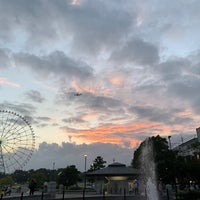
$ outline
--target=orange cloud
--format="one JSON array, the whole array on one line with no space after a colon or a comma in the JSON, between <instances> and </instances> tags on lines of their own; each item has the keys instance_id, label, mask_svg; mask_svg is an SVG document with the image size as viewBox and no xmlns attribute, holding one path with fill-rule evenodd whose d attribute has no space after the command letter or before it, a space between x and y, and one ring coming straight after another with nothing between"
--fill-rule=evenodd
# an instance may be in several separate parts
<instances>
[{"instance_id":1,"label":"orange cloud","mask_svg":"<svg viewBox=\"0 0 200 200\"><path fill-rule=\"evenodd\" d=\"M169 135L170 131L170 128L160 123L156 122L143 122L138 123L134 122L135 123L116 125L108 125L100 126L95 128L82 130L77 130L76 133L77 134L70 133L71 136L73 134L73 139L76 141L81 141L87 143L93 143L98 142L116 144L123 146L126 141L130 143L130 147L134 147L138 146L138 143L140 143L142 139L141 136L141 134L146 132L146 130L149 130L149 136L156 135ZM142 136L143 137L146 135L144 134ZM136 138L141 138L140 140ZM176 127L179 128L181 127Z\"/></svg>"},{"instance_id":2,"label":"orange cloud","mask_svg":"<svg viewBox=\"0 0 200 200\"><path fill-rule=\"evenodd\" d=\"M2 77L0 77L0 85L9 85L10 86L19 88L20 86L20 84L12 82L7 81L7 79Z\"/></svg>"},{"instance_id":3,"label":"orange cloud","mask_svg":"<svg viewBox=\"0 0 200 200\"><path fill-rule=\"evenodd\" d=\"M111 79L111 83L115 85L119 85L123 80L123 78L121 77L114 77Z\"/></svg>"},{"instance_id":4,"label":"orange cloud","mask_svg":"<svg viewBox=\"0 0 200 200\"><path fill-rule=\"evenodd\" d=\"M74 80L71 84L73 89L77 92L83 92L94 93L95 92L94 88L88 86L84 86L84 85L79 86L79 83L75 81Z\"/></svg>"},{"instance_id":5,"label":"orange cloud","mask_svg":"<svg viewBox=\"0 0 200 200\"><path fill-rule=\"evenodd\" d=\"M60 120L58 119L60 118L54 117L50 119L52 120L51 121L55 122Z\"/></svg>"},{"instance_id":6,"label":"orange cloud","mask_svg":"<svg viewBox=\"0 0 200 200\"><path fill-rule=\"evenodd\" d=\"M90 114L86 114L82 116L82 119L88 121L92 119L97 118L99 116L98 113L92 113Z\"/></svg>"},{"instance_id":7,"label":"orange cloud","mask_svg":"<svg viewBox=\"0 0 200 200\"><path fill-rule=\"evenodd\" d=\"M70 2L72 3L70 4L75 6L80 4L79 0L73 0Z\"/></svg>"},{"instance_id":8,"label":"orange cloud","mask_svg":"<svg viewBox=\"0 0 200 200\"><path fill-rule=\"evenodd\" d=\"M96 94L101 95L99 94L104 95L109 95L111 93L109 89L102 86L96 83L93 83L91 87L87 85L83 85L83 84L76 81L74 81L71 83L71 87L77 92L84 93Z\"/></svg>"},{"instance_id":9,"label":"orange cloud","mask_svg":"<svg viewBox=\"0 0 200 200\"><path fill-rule=\"evenodd\" d=\"M185 110L185 111L177 113L177 116L181 117L185 117L190 116L192 115L192 111L190 110Z\"/></svg>"},{"instance_id":10,"label":"orange cloud","mask_svg":"<svg viewBox=\"0 0 200 200\"><path fill-rule=\"evenodd\" d=\"M73 89L77 90L75 91L77 92L81 92L81 89L78 85L76 81L73 81L72 84Z\"/></svg>"}]
</instances>

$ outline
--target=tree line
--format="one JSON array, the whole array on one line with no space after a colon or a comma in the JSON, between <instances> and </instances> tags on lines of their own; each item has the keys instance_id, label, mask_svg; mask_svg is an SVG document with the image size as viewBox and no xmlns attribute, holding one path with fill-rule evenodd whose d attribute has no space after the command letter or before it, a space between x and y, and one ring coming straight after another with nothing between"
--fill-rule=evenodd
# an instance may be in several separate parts
<instances>
[{"instance_id":1,"label":"tree line","mask_svg":"<svg viewBox=\"0 0 200 200\"><path fill-rule=\"evenodd\" d=\"M6 185L10 185L14 186L17 182L18 185L28 184L34 178L37 182L37 188L39 189L43 188L44 183L47 182L52 181L56 181L59 186L60 184L64 185L66 189L76 189L80 186L77 185L78 182L82 182L84 178L84 173L79 171L75 165L69 165L70 166L66 166L66 168L52 169L41 168L36 170L32 169L27 171L21 170L17 170L13 173L8 175L2 174L0 174L0 189L1 189ZM106 160L105 162L102 156L97 156L91 165L88 171L92 171L100 169L105 167Z\"/></svg>"}]
</instances>

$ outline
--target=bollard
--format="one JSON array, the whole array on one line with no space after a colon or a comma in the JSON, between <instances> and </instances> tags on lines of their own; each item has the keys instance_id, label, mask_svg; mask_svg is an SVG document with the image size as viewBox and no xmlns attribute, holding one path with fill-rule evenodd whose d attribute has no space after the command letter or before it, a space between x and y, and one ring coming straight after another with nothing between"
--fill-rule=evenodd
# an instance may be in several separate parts
<instances>
[{"instance_id":1,"label":"bollard","mask_svg":"<svg viewBox=\"0 0 200 200\"><path fill-rule=\"evenodd\" d=\"M169 194L168 187L166 191L167 193L167 200L171 200L169 198Z\"/></svg>"},{"instance_id":2,"label":"bollard","mask_svg":"<svg viewBox=\"0 0 200 200\"><path fill-rule=\"evenodd\" d=\"M83 200L85 200L85 188L83 191Z\"/></svg>"},{"instance_id":3,"label":"bollard","mask_svg":"<svg viewBox=\"0 0 200 200\"><path fill-rule=\"evenodd\" d=\"M23 191L21 194L20 200L23 200Z\"/></svg>"},{"instance_id":4,"label":"bollard","mask_svg":"<svg viewBox=\"0 0 200 200\"><path fill-rule=\"evenodd\" d=\"M175 185L175 200L179 199L178 198L178 191L176 183Z\"/></svg>"},{"instance_id":5,"label":"bollard","mask_svg":"<svg viewBox=\"0 0 200 200\"><path fill-rule=\"evenodd\" d=\"M55 181L52 181L48 182L47 190L49 191L47 191L49 195L50 193L50 198L51 200L55 199L56 195L56 182Z\"/></svg>"},{"instance_id":6,"label":"bollard","mask_svg":"<svg viewBox=\"0 0 200 200\"><path fill-rule=\"evenodd\" d=\"M44 195L42 191L41 198L41 200L43 200Z\"/></svg>"},{"instance_id":7,"label":"bollard","mask_svg":"<svg viewBox=\"0 0 200 200\"><path fill-rule=\"evenodd\" d=\"M103 190L103 200L105 200L105 190Z\"/></svg>"},{"instance_id":8,"label":"bollard","mask_svg":"<svg viewBox=\"0 0 200 200\"><path fill-rule=\"evenodd\" d=\"M126 189L124 187L124 200L126 200Z\"/></svg>"},{"instance_id":9,"label":"bollard","mask_svg":"<svg viewBox=\"0 0 200 200\"><path fill-rule=\"evenodd\" d=\"M65 192L64 188L63 190L62 195L62 200L64 200Z\"/></svg>"}]
</instances>

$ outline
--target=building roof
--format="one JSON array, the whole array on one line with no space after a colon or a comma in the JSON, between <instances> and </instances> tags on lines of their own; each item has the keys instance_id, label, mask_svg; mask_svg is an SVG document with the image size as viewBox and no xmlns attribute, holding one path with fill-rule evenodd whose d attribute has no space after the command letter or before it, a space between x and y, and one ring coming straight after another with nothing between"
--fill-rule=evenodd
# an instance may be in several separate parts
<instances>
[{"instance_id":1,"label":"building roof","mask_svg":"<svg viewBox=\"0 0 200 200\"><path fill-rule=\"evenodd\" d=\"M197 138L193 138L193 139L187 141L183 143L178 146L175 147L174 150L178 150L185 147L190 148L191 148L191 145L197 143L198 141L198 139Z\"/></svg>"},{"instance_id":2,"label":"building roof","mask_svg":"<svg viewBox=\"0 0 200 200\"><path fill-rule=\"evenodd\" d=\"M196 138L194 138L180 145L181 146L188 146L198 142L198 139Z\"/></svg>"},{"instance_id":3,"label":"building roof","mask_svg":"<svg viewBox=\"0 0 200 200\"><path fill-rule=\"evenodd\" d=\"M88 176L132 176L137 175L139 174L139 170L136 169L131 167L126 167L126 165L121 163L115 162L111 164L106 167L92 172L88 172L87 175Z\"/></svg>"}]
</instances>

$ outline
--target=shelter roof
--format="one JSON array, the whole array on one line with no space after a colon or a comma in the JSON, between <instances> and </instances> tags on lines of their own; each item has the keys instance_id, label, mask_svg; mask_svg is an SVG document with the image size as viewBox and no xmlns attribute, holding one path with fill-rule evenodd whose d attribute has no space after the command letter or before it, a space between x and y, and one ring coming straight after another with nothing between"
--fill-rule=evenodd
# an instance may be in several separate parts
<instances>
[{"instance_id":1,"label":"shelter roof","mask_svg":"<svg viewBox=\"0 0 200 200\"><path fill-rule=\"evenodd\" d=\"M131 167L128 167L124 164L116 162L115 162L111 164L106 167L92 172L88 172L87 175L88 176L132 176L137 175L139 174L139 170L136 169Z\"/></svg>"}]
</instances>

